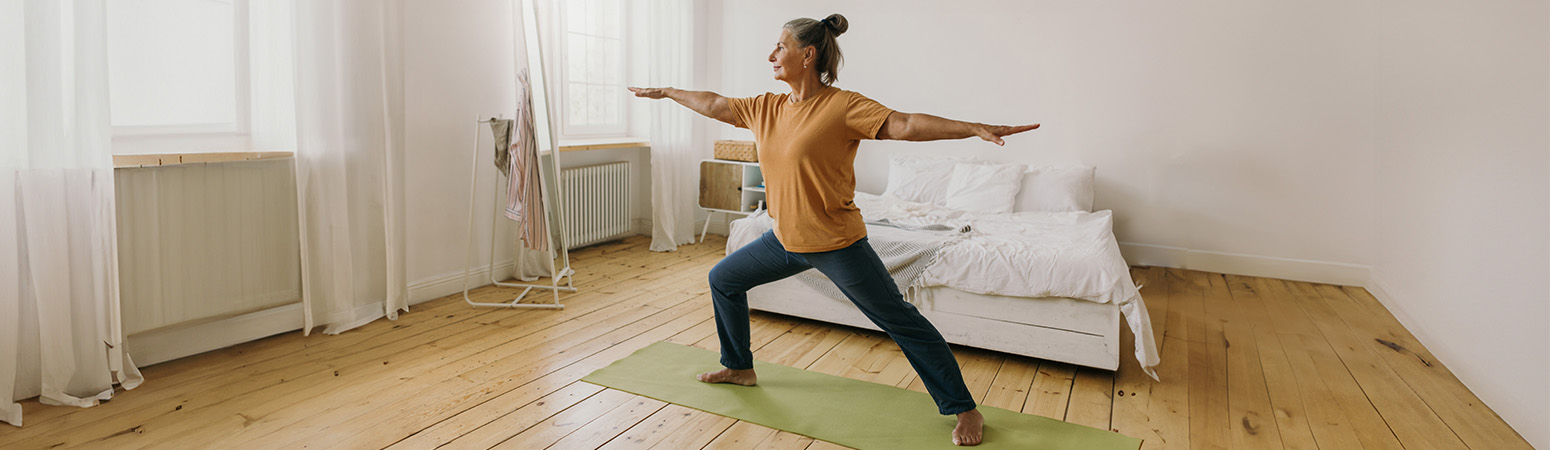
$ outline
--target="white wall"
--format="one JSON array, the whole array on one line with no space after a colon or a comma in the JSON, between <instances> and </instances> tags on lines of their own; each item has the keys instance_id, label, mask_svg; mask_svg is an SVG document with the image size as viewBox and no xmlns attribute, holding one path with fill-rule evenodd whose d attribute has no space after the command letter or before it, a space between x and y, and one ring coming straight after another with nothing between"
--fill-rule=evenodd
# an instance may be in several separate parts
<instances>
[{"instance_id":1,"label":"white wall","mask_svg":"<svg viewBox=\"0 0 1550 450\"><path fill-rule=\"evenodd\" d=\"M513 26L512 0L468 0L456 2L409 1L405 8L405 90L406 200L407 276L413 289L449 279L456 281L464 266L467 231L469 175L475 116L505 114L508 118L515 110L516 36L522 31ZM490 132L486 128L479 137L485 145L479 148L481 185L478 191L475 233L479 242L489 242L496 178ZM412 292L413 301L422 301L429 295L446 295L445 283L429 292ZM477 265L487 267L490 263L486 246L478 246L475 255ZM509 263L513 248L500 248L495 259ZM499 231L504 236L513 236L503 220Z\"/></svg>"},{"instance_id":2,"label":"white wall","mask_svg":"<svg viewBox=\"0 0 1550 450\"><path fill-rule=\"evenodd\" d=\"M837 84L905 112L924 112L956 119L1005 124L1039 121L1044 128L1010 139L1004 149L979 141L864 143L857 160L859 190L879 193L885 184L888 154L955 153L990 159L1035 163L1078 161L1097 166L1096 208L1116 211L1115 231L1130 262L1361 285L1373 256L1375 170L1373 117L1376 109L1372 2L1321 1L1310 3L1198 1L1164 2L984 1L966 9L962 3L919 0L892 2L884 9L870 2L798 0L785 2L724 2L723 94L741 96L788 89L772 79L766 57L785 20L840 12L850 20L850 31L838 39L847 59ZM722 126L727 138L750 138L746 131Z\"/></svg>"},{"instance_id":3,"label":"white wall","mask_svg":"<svg viewBox=\"0 0 1550 450\"><path fill-rule=\"evenodd\" d=\"M1382 1L1378 69L1378 238L1370 288L1438 358L1487 404L1539 449L1550 449L1550 340L1545 331L1550 318L1550 9L1545 2L1464 2L1433 0Z\"/></svg>"},{"instance_id":4,"label":"white wall","mask_svg":"<svg viewBox=\"0 0 1550 450\"><path fill-rule=\"evenodd\" d=\"M464 265L468 212L468 181L473 141L472 121L479 115L504 114L509 118L516 108L516 72L526 66L526 52L521 43L522 29L514 24L513 9L520 5L519 0L461 0L457 2L409 1L405 11L406 166L408 276L413 301L423 301L461 290L460 279ZM649 154L639 148L562 153L562 166L571 167L621 160L630 161L634 170L633 216L639 229L649 234ZM475 252L476 270L491 266L488 250L498 174L494 170L491 137L487 129L481 131L479 154L480 185L476 201ZM498 270L509 270L516 238L508 220L500 219L496 231L507 244L497 249L494 264Z\"/></svg>"}]
</instances>

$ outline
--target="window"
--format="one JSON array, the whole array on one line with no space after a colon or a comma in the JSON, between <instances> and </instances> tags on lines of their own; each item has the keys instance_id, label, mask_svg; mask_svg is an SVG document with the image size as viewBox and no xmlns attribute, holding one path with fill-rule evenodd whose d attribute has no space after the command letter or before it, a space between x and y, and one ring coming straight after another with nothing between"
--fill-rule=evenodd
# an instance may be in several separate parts
<instances>
[{"instance_id":1,"label":"window","mask_svg":"<svg viewBox=\"0 0 1550 450\"><path fill-rule=\"evenodd\" d=\"M561 94L564 108L560 135L567 137L584 137L624 136L627 132L624 82L625 66L624 43L624 3L620 0L577 0L562 2L563 21L561 78L564 88Z\"/></svg>"},{"instance_id":2,"label":"window","mask_svg":"<svg viewBox=\"0 0 1550 450\"><path fill-rule=\"evenodd\" d=\"M294 149L294 116L289 29L291 13L289 2L236 0L112 0L107 4L108 70L110 119L114 133L114 154L177 153Z\"/></svg>"},{"instance_id":3,"label":"window","mask_svg":"<svg viewBox=\"0 0 1550 450\"><path fill-rule=\"evenodd\" d=\"M238 27L238 8L230 1L208 0L116 0L108 3L109 69L111 119L115 135L155 135L201 133L238 133L246 129L246 60L238 57L238 46L246 47L245 27Z\"/></svg>"}]
</instances>

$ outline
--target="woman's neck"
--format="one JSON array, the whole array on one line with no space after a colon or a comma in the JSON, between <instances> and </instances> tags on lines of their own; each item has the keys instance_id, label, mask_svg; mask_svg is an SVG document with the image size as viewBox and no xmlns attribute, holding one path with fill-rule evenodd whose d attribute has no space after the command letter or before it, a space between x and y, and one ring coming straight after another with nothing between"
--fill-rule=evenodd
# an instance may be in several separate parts
<instances>
[{"instance_id":1,"label":"woman's neck","mask_svg":"<svg viewBox=\"0 0 1550 450\"><path fill-rule=\"evenodd\" d=\"M826 87L820 82L816 76L803 77L800 81L788 82L790 86L791 90L790 98L792 103L800 102L813 96L820 92Z\"/></svg>"}]
</instances>

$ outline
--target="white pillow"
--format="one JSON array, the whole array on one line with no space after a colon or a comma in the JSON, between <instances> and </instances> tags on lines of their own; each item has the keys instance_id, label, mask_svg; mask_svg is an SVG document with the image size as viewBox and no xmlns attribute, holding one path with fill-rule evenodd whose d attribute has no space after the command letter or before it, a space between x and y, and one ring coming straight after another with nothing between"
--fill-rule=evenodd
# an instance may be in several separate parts
<instances>
[{"instance_id":1,"label":"white pillow","mask_svg":"<svg viewBox=\"0 0 1550 450\"><path fill-rule=\"evenodd\" d=\"M951 178L954 165L960 158L942 157L925 157L891 156L889 164L888 182L883 194L909 201L942 205L945 200L947 188Z\"/></svg>"},{"instance_id":2,"label":"white pillow","mask_svg":"<svg viewBox=\"0 0 1550 450\"><path fill-rule=\"evenodd\" d=\"M952 209L986 213L1012 213L1015 199L1021 187L1021 181L1025 168L1024 164L959 163L953 166L951 180L946 191L945 206Z\"/></svg>"},{"instance_id":3,"label":"white pillow","mask_svg":"<svg viewBox=\"0 0 1550 450\"><path fill-rule=\"evenodd\" d=\"M1056 212L1075 211L1093 211L1095 167L1079 165L1053 165L1051 166L1036 166L1029 169L1022 183L1019 197L1014 208L1015 212L1034 211Z\"/></svg>"}]
</instances>

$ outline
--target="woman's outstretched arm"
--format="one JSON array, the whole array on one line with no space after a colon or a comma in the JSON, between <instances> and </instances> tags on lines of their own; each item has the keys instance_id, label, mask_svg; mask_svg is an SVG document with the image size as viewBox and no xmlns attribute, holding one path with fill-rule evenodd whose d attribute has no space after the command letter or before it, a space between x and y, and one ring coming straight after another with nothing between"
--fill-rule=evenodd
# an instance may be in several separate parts
<instances>
[{"instance_id":1,"label":"woman's outstretched arm","mask_svg":"<svg viewBox=\"0 0 1550 450\"><path fill-rule=\"evenodd\" d=\"M998 126L952 120L926 114L893 112L885 121L878 133L877 139L921 141L978 137L998 145L1004 145L1002 137L1039 128L1039 124L1016 126Z\"/></svg>"},{"instance_id":2,"label":"woman's outstretched arm","mask_svg":"<svg viewBox=\"0 0 1550 450\"><path fill-rule=\"evenodd\" d=\"M630 87L629 89L637 97L656 99L669 98L686 107L704 116L737 126L736 118L725 97L710 91L688 91L672 88L644 88Z\"/></svg>"}]
</instances>

